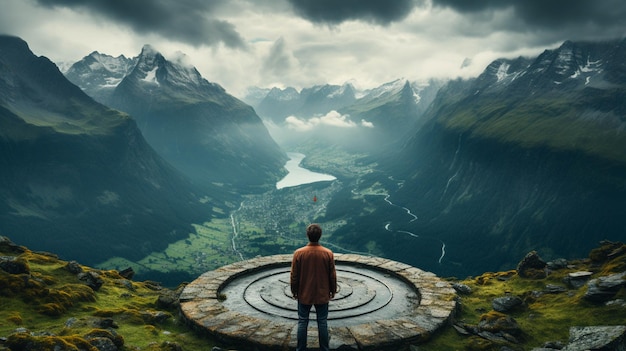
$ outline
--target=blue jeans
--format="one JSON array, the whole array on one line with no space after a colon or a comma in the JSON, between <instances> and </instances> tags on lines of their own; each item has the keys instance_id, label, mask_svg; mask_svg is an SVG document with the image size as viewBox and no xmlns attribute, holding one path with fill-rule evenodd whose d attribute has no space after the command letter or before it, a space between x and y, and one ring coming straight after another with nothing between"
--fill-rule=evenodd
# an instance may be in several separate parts
<instances>
[{"instance_id":1,"label":"blue jeans","mask_svg":"<svg viewBox=\"0 0 626 351\"><path fill-rule=\"evenodd\" d=\"M297 341L297 346L296 351L306 351L307 347L307 332L309 320L309 316L312 305L302 304L298 301L298 318ZM319 343L321 351L329 351L329 337L327 321L328 313L328 303L324 304L314 304L317 317L317 322Z\"/></svg>"}]
</instances>

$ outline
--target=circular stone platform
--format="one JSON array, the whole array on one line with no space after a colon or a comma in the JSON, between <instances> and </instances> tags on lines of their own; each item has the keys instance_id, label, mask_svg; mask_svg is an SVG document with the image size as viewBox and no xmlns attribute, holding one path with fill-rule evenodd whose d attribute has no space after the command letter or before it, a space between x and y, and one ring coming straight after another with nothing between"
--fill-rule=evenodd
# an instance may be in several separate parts
<instances>
[{"instance_id":1,"label":"circular stone platform","mask_svg":"<svg viewBox=\"0 0 626 351\"><path fill-rule=\"evenodd\" d=\"M427 340L432 333L447 323L456 308L456 293L449 283L440 279L433 274L402 263L380 258L348 254L335 254L338 285L338 292L329 305L328 319L331 349L376 350L399 350ZM231 264L203 274L185 287L180 297L182 316L193 326L224 342L233 343L243 349L279 350L296 349L297 301L292 298L289 283L289 274L292 255L277 255L252 259ZM318 347L314 308L310 315L308 348Z\"/></svg>"}]
</instances>

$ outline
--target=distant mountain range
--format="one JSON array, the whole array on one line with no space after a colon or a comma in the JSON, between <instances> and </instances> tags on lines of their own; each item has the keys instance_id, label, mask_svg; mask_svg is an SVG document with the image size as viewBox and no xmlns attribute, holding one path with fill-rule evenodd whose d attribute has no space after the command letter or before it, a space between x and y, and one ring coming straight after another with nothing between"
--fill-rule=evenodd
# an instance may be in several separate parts
<instances>
[{"instance_id":1,"label":"distant mountain range","mask_svg":"<svg viewBox=\"0 0 626 351\"><path fill-rule=\"evenodd\" d=\"M234 191L258 191L269 188L284 175L283 165L288 158L271 137L260 119L252 108L226 92L222 87L203 78L195 68L185 63L185 56L170 61L148 44L136 58L114 57L94 52L73 65L66 73L66 77L99 102L128 113L134 118L147 141L161 156L199 184L224 183Z\"/></svg>"},{"instance_id":2,"label":"distant mountain range","mask_svg":"<svg viewBox=\"0 0 626 351\"><path fill-rule=\"evenodd\" d=\"M169 60L147 45L136 58L114 57L94 52L75 64L63 75L48 59L34 56L22 39L0 36L0 234L20 237L20 241L34 249L44 248L92 265L113 256L140 258L186 236L192 224L227 215L242 194L269 190L284 173L285 154L268 132L285 131L292 146L316 141L310 151L322 153L338 145L367 158L373 172L340 180L344 187L329 203L323 219L345 222L332 235L337 245L366 253L372 243L387 257L445 275L465 275L512 268L525 253L536 249L546 258L583 256L602 239L626 241L626 41L596 42L567 42L534 58L500 59L492 62L478 78L466 80L415 82L401 79L364 92L349 85L323 85L301 89L252 89L241 101L205 79L181 57ZM394 206L374 206L380 196L358 198L356 189L387 189ZM305 126L317 123L316 133L297 132L288 124L295 121ZM319 122L332 118L351 128L339 128ZM414 241L437 248L432 253ZM407 220L407 208L416 216Z\"/></svg>"},{"instance_id":3,"label":"distant mountain range","mask_svg":"<svg viewBox=\"0 0 626 351\"><path fill-rule=\"evenodd\" d=\"M421 261L419 250L399 240L384 240L385 250L414 264L445 274L472 274L478 271L514 267L514 258L535 249L550 257L568 257L582 256L602 240L626 240L626 64L626 40L608 42L565 42L559 49L547 50L536 58L501 59L493 62L476 79L451 81L441 88L421 120L425 122L411 131L412 135L401 149L380 160L382 170L402 181L401 186L391 197L394 202L411 209L419 219L403 226L402 230L445 243L445 258L442 263ZM363 232L372 225L364 220L358 228L345 228L344 242L354 242L353 232L366 243Z\"/></svg>"},{"instance_id":4,"label":"distant mountain range","mask_svg":"<svg viewBox=\"0 0 626 351\"><path fill-rule=\"evenodd\" d=\"M358 130L330 128L320 131L313 136L318 142L342 145L354 151L378 152L382 149L395 150L405 139L405 133L414 127L422 124L420 117L430 104L444 81L432 80L425 82L410 82L404 79L399 79L372 89L357 91L349 82L342 85L322 85L304 88L299 91L292 87L267 89L251 88L243 100L251 104L265 121L278 127L285 126L287 118L297 118L305 121L312 118L319 118L334 112L340 115L343 121L362 126L369 126ZM303 138L297 138L298 143Z\"/></svg>"},{"instance_id":5,"label":"distant mountain range","mask_svg":"<svg viewBox=\"0 0 626 351\"><path fill-rule=\"evenodd\" d=\"M228 212L227 202L235 198L220 187L194 184L160 157L145 141L134 120L127 115L96 102L64 77L55 65L44 57L36 57L24 41L16 37L0 36L0 233L17 238L26 245L42 250L50 250L85 263L94 264L113 256L119 256L138 259L155 250L162 250L172 241L187 237L193 223L201 223Z\"/></svg>"}]
</instances>

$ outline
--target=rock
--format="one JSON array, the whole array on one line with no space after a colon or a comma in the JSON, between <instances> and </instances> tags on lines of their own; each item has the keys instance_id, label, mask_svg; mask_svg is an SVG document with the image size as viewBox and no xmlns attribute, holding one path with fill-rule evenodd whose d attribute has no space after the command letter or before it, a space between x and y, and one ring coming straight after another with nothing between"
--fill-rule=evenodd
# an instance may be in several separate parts
<instances>
[{"instance_id":1,"label":"rock","mask_svg":"<svg viewBox=\"0 0 626 351\"><path fill-rule=\"evenodd\" d=\"M559 350L563 349L564 345L559 341L555 341L557 342L546 342L542 347L536 348L534 348L530 351L550 351Z\"/></svg>"},{"instance_id":2,"label":"rock","mask_svg":"<svg viewBox=\"0 0 626 351\"><path fill-rule=\"evenodd\" d=\"M123 277L130 280L131 279L132 279L135 273L132 267L129 267L121 271L119 271L119 274Z\"/></svg>"},{"instance_id":3,"label":"rock","mask_svg":"<svg viewBox=\"0 0 626 351\"><path fill-rule=\"evenodd\" d=\"M492 306L495 311L501 312L505 313L513 309L522 305L523 303L522 299L516 296L503 296L505 297L500 297L492 299Z\"/></svg>"},{"instance_id":4,"label":"rock","mask_svg":"<svg viewBox=\"0 0 626 351\"><path fill-rule=\"evenodd\" d=\"M97 337L89 339L89 343L93 346L100 351L117 351L119 350L112 340L105 337Z\"/></svg>"},{"instance_id":5,"label":"rock","mask_svg":"<svg viewBox=\"0 0 626 351\"><path fill-rule=\"evenodd\" d=\"M617 292L623 287L626 286L626 272L622 272L590 280L587 284L588 285L588 289L584 296L585 299L595 302L604 302L612 299Z\"/></svg>"},{"instance_id":6,"label":"rock","mask_svg":"<svg viewBox=\"0 0 626 351\"><path fill-rule=\"evenodd\" d=\"M86 283L92 290L97 291L104 283L103 279L101 278L100 277L98 273L91 271L88 272L78 273L78 279Z\"/></svg>"},{"instance_id":7,"label":"rock","mask_svg":"<svg viewBox=\"0 0 626 351\"><path fill-rule=\"evenodd\" d=\"M179 298L179 294L171 290L167 289L160 292L159 296L156 302L157 307L165 309L171 309L178 308L180 304Z\"/></svg>"},{"instance_id":8,"label":"rock","mask_svg":"<svg viewBox=\"0 0 626 351\"><path fill-rule=\"evenodd\" d=\"M74 261L71 261L66 264L65 269L69 271L70 273L78 275L79 274L84 272L83 268L82 267L78 262Z\"/></svg>"},{"instance_id":9,"label":"rock","mask_svg":"<svg viewBox=\"0 0 626 351\"><path fill-rule=\"evenodd\" d=\"M30 274L30 268L27 261L24 260L17 257L11 256L0 256L0 269L10 274Z\"/></svg>"},{"instance_id":10,"label":"rock","mask_svg":"<svg viewBox=\"0 0 626 351\"><path fill-rule=\"evenodd\" d=\"M531 251L518 263L517 268L517 273L520 277L525 278L540 279L546 277L545 268L547 266L546 262L542 260L536 251Z\"/></svg>"},{"instance_id":11,"label":"rock","mask_svg":"<svg viewBox=\"0 0 626 351\"><path fill-rule=\"evenodd\" d=\"M549 284L547 284L544 290L545 293L554 294L562 293L567 291L567 288L559 285Z\"/></svg>"},{"instance_id":12,"label":"rock","mask_svg":"<svg viewBox=\"0 0 626 351\"><path fill-rule=\"evenodd\" d=\"M589 326L583 327L579 326L571 327L570 331L569 344L561 350L566 351L575 351L596 350L617 351L626 350L626 326L623 325L619 326Z\"/></svg>"},{"instance_id":13,"label":"rock","mask_svg":"<svg viewBox=\"0 0 626 351\"><path fill-rule=\"evenodd\" d=\"M472 289L468 286L464 284L458 283L454 283L452 286L459 294L468 295L472 293Z\"/></svg>"},{"instance_id":14,"label":"rock","mask_svg":"<svg viewBox=\"0 0 626 351\"><path fill-rule=\"evenodd\" d=\"M586 282L590 279L593 274L593 272L585 271L576 271L578 272L573 272L568 274L568 276L564 279L565 283L574 288L577 289L585 285Z\"/></svg>"},{"instance_id":15,"label":"rock","mask_svg":"<svg viewBox=\"0 0 626 351\"><path fill-rule=\"evenodd\" d=\"M8 253L13 253L20 254L25 252L27 248L14 244L8 237L4 236L0 236L0 247L1 251Z\"/></svg>"},{"instance_id":16,"label":"rock","mask_svg":"<svg viewBox=\"0 0 626 351\"><path fill-rule=\"evenodd\" d=\"M493 311L486 314L482 315L478 324L477 329L479 333L486 331L501 336L505 333L511 335L521 335L522 332L516 320L510 316L496 311Z\"/></svg>"},{"instance_id":17,"label":"rock","mask_svg":"<svg viewBox=\"0 0 626 351\"><path fill-rule=\"evenodd\" d=\"M568 262L567 260L563 258L559 258L552 261L547 262L547 268L551 270L557 270L567 268L568 264Z\"/></svg>"}]
</instances>

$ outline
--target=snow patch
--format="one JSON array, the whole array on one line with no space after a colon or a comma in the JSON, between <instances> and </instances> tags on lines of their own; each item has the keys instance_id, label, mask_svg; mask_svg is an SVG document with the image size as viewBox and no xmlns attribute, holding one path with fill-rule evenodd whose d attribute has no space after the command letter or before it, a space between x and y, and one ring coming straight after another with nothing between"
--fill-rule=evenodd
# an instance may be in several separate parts
<instances>
[{"instance_id":1,"label":"snow patch","mask_svg":"<svg viewBox=\"0 0 626 351\"><path fill-rule=\"evenodd\" d=\"M146 77L142 80L145 81L145 82L154 84L159 85L159 83L156 76L156 72L158 68L157 66L150 71L146 73Z\"/></svg>"}]
</instances>

